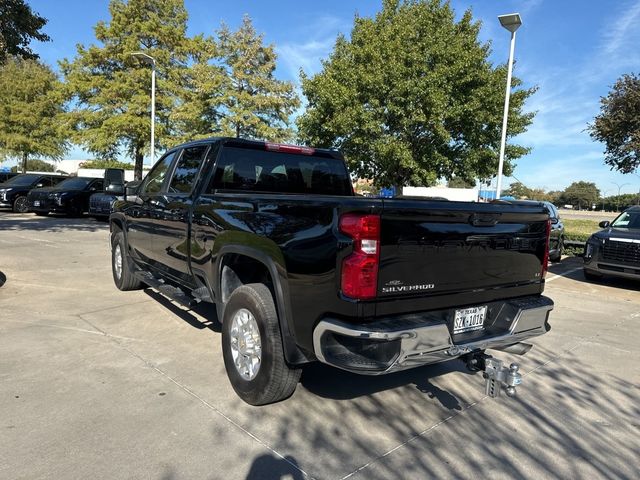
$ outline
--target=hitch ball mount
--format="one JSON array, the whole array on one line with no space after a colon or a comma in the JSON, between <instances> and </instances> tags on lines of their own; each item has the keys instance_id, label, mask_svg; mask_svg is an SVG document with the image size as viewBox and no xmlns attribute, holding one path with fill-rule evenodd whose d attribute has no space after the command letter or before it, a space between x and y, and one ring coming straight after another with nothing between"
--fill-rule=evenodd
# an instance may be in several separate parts
<instances>
[{"instance_id":1,"label":"hitch ball mount","mask_svg":"<svg viewBox=\"0 0 640 480\"><path fill-rule=\"evenodd\" d=\"M503 361L495 358L482 352L472 354L464 359L469 369L473 371L483 371L483 376L485 379L485 393L489 396L493 398L499 397L503 387L507 396L512 397L516 396L516 387L522 383L522 376L519 372L519 365L515 363L511 363L509 367L505 366Z\"/></svg>"}]
</instances>

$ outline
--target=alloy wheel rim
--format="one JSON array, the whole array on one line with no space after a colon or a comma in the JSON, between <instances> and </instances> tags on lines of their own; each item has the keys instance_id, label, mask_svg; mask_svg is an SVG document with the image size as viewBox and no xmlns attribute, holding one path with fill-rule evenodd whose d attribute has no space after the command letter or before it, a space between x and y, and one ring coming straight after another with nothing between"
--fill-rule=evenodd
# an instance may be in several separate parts
<instances>
[{"instance_id":1,"label":"alloy wheel rim","mask_svg":"<svg viewBox=\"0 0 640 480\"><path fill-rule=\"evenodd\" d=\"M114 262L115 272L118 279L120 279L122 274L122 253L120 245L119 244L115 246L114 255Z\"/></svg>"},{"instance_id":2,"label":"alloy wheel rim","mask_svg":"<svg viewBox=\"0 0 640 480\"><path fill-rule=\"evenodd\" d=\"M234 315L231 322L230 335L231 352L235 368L243 379L249 381L253 380L258 374L261 364L261 340L260 333L256 319L250 311L244 308L238 310Z\"/></svg>"},{"instance_id":3,"label":"alloy wheel rim","mask_svg":"<svg viewBox=\"0 0 640 480\"><path fill-rule=\"evenodd\" d=\"M16 200L16 208L18 212L22 213L26 213L28 210L28 205L26 197L21 197Z\"/></svg>"}]
</instances>

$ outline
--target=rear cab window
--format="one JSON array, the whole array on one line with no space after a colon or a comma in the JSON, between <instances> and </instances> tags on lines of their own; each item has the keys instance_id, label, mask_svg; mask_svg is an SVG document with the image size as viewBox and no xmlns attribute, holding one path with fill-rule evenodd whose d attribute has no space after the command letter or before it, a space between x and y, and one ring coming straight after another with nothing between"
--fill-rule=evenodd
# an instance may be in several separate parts
<instances>
[{"instance_id":1,"label":"rear cab window","mask_svg":"<svg viewBox=\"0 0 640 480\"><path fill-rule=\"evenodd\" d=\"M259 145L250 147L232 144L223 146L206 193L212 193L216 190L296 194L307 194L353 196L353 191L349 175L343 160L313 149L299 148L300 152L295 151L295 147L282 151L273 151Z\"/></svg>"}]
</instances>

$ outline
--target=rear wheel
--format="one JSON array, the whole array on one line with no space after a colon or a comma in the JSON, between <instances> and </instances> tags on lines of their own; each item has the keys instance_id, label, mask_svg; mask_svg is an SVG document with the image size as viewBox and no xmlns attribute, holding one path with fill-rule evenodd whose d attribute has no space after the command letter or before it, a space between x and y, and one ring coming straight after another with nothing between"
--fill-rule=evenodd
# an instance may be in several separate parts
<instances>
[{"instance_id":1,"label":"rear wheel","mask_svg":"<svg viewBox=\"0 0 640 480\"><path fill-rule=\"evenodd\" d=\"M143 284L135 277L130 267L130 260L127 253L125 240L123 232L116 232L112 238L112 270L114 282L118 289L124 291L134 290L143 288Z\"/></svg>"},{"instance_id":2,"label":"rear wheel","mask_svg":"<svg viewBox=\"0 0 640 480\"><path fill-rule=\"evenodd\" d=\"M13 204L13 211L17 213L27 213L29 210L28 204L27 197L21 195L16 198Z\"/></svg>"},{"instance_id":3,"label":"rear wheel","mask_svg":"<svg viewBox=\"0 0 640 480\"><path fill-rule=\"evenodd\" d=\"M224 311L222 331L222 344L225 366L230 383L240 398L251 405L264 405L288 398L295 391L302 370L288 366L285 359L276 309L270 290L263 284L248 284L238 288L231 294Z\"/></svg>"}]
</instances>

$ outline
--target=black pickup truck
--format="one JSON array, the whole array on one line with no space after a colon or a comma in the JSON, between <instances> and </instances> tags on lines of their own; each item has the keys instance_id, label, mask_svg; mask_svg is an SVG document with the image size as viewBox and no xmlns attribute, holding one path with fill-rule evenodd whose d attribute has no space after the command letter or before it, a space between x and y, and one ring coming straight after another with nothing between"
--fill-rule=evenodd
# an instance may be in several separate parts
<instances>
[{"instance_id":1,"label":"black pickup truck","mask_svg":"<svg viewBox=\"0 0 640 480\"><path fill-rule=\"evenodd\" d=\"M235 391L247 403L258 405L285 399L294 392L304 363L318 361L359 374L376 375L461 357L471 369L491 370L492 388L508 387L507 394L520 381L516 368L498 367L484 351L492 348L522 354L531 347L521 341L547 332L552 301L542 295L548 259L549 215L542 204L518 205L502 202L485 204L404 198L380 199L355 196L344 160L338 151L225 138L215 138L182 145L167 151L138 186L126 188L124 199L115 203L110 219L113 275L116 286L125 291L148 285L186 306L198 302L213 302L222 325L222 347L227 374Z\"/></svg>"}]
</instances>

